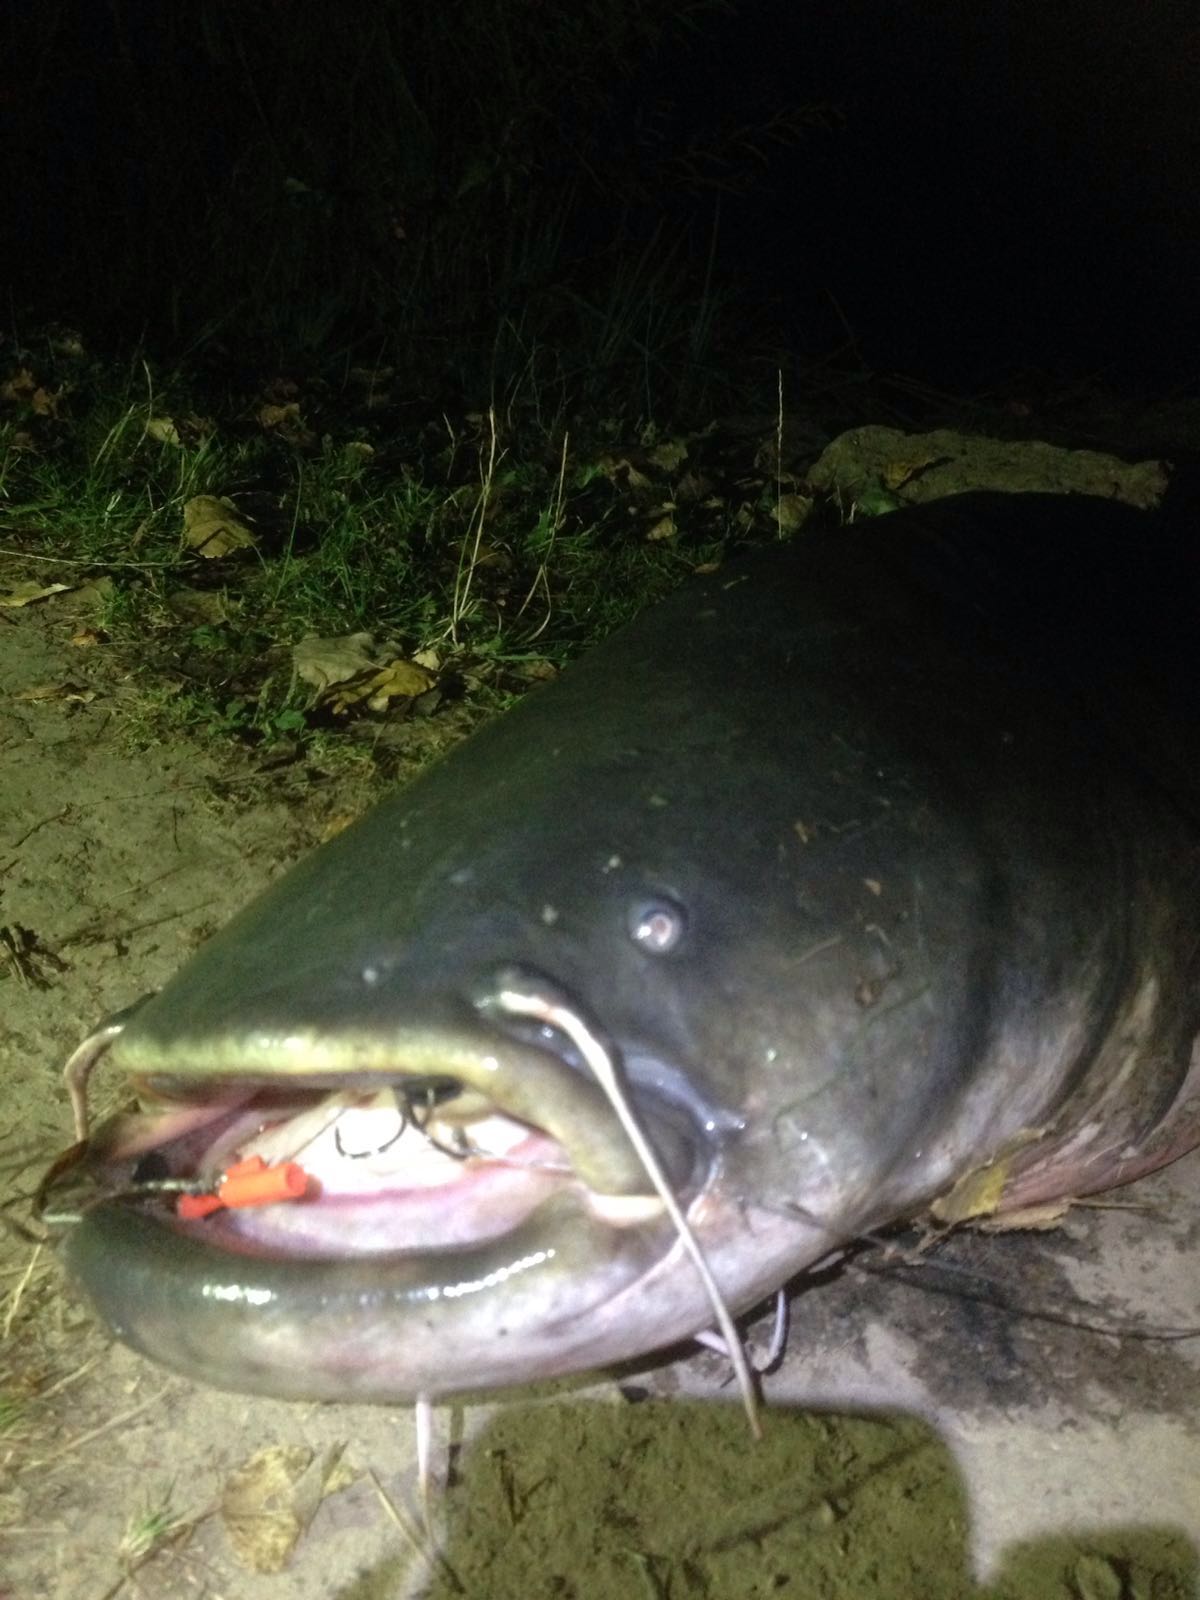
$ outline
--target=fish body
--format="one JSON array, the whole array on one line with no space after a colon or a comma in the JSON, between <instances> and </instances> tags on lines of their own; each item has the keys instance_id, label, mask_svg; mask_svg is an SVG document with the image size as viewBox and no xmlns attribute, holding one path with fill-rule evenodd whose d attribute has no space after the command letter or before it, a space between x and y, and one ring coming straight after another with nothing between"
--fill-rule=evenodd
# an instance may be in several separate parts
<instances>
[{"instance_id":1,"label":"fish body","mask_svg":"<svg viewBox=\"0 0 1200 1600\"><path fill-rule=\"evenodd\" d=\"M92 1192L65 1243L66 1262L112 1330L157 1361L224 1388L295 1397L379 1400L495 1388L641 1357L712 1325L711 1298L589 1061L589 1040L612 1065L727 1305L740 1312L862 1235L913 1216L987 1171L988 1208L1002 1212L1126 1184L1200 1143L1200 742L1196 562L1167 523L1107 503L1036 496L969 496L783 545L692 580L299 864L217 936L118 1031L107 1054L160 1110L97 1131L78 1177ZM203 1185L251 1159L304 1171L306 1199L184 1219L150 1178Z\"/></svg>"}]
</instances>

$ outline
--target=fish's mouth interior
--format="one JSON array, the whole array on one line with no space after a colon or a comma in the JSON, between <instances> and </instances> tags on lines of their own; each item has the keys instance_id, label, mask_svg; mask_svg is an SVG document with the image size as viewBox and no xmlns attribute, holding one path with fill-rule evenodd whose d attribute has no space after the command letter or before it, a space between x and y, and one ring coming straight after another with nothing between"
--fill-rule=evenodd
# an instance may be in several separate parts
<instances>
[{"instance_id":1,"label":"fish's mouth interior","mask_svg":"<svg viewBox=\"0 0 1200 1600\"><path fill-rule=\"evenodd\" d=\"M179 1077L150 1075L139 1082L149 1114L116 1119L98 1131L85 1159L92 1191L89 1206L106 1199L148 1210L165 1222L230 1250L291 1257L426 1253L479 1246L513 1231L550 1197L569 1191L595 1222L618 1229L658 1220L663 1203L644 1178L613 1193L597 1188L582 1175L594 1162L594 1144L623 1136L608 1126L581 1125L558 1137L453 1077L432 1075L288 1083L223 1082L208 1085L203 1099ZM639 1092L639 1115L684 1204L702 1178L698 1141L677 1109ZM272 1176L290 1175L289 1191L243 1202L225 1180L249 1167Z\"/></svg>"}]
</instances>

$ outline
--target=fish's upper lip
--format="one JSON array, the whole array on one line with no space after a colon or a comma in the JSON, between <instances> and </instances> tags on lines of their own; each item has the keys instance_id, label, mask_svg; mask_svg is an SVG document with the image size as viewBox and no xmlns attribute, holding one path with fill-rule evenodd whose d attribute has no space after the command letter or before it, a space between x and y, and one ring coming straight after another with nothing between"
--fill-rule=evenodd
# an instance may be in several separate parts
<instances>
[{"instance_id":1,"label":"fish's upper lip","mask_svg":"<svg viewBox=\"0 0 1200 1600\"><path fill-rule=\"evenodd\" d=\"M177 1106L244 1096L256 1088L373 1090L386 1084L450 1079L481 1095L502 1113L549 1133L564 1149L578 1178L594 1193L609 1196L645 1196L650 1191L646 1173L601 1088L549 1041L534 1043L500 1034L470 1013L453 1030L410 1023L384 1034L366 1030L214 1033L198 1039L172 1039L167 1045L138 1033L112 1032L105 1051L93 1053L88 1069L106 1052L108 1063L126 1074L156 1105ZM707 1140L691 1109L666 1098L656 1090L633 1082L630 1090L680 1191L692 1190L703 1180Z\"/></svg>"}]
</instances>

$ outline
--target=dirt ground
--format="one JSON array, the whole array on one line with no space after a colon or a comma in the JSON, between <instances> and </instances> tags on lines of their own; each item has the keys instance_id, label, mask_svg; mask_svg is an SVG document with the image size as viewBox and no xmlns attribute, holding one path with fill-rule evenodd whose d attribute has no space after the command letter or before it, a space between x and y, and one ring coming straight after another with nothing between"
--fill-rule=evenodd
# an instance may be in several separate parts
<instances>
[{"instance_id":1,"label":"dirt ground","mask_svg":"<svg viewBox=\"0 0 1200 1600\"><path fill-rule=\"evenodd\" d=\"M110 1596L382 1600L417 1595L735 1600L779 1595L797 1600L1183 1600L1200 1592L1200 1561L1185 1519L1189 1495L1200 1509L1200 1458L1179 1418L1200 1399L1197 1364L1183 1346L1137 1348L1067 1329L1061 1345L979 1310L958 1314L957 1377L967 1384L988 1370L986 1459L1021 1497L1003 1429L1023 1397L1073 1361L1075 1380L1035 1451L1089 1439L1079 1396L1101 1413L1114 1445L1103 1471L1128 1478L1130 1518L1064 1533L1043 1528L1028 1488L1037 1537L1006 1543L983 1580L974 1570L976 1508L949 1438L899 1391L892 1414L845 1406L769 1410L764 1443L752 1445L739 1407L691 1396L731 1397L718 1358L704 1353L607 1383L436 1412L439 1476L449 1480L433 1509L442 1555L432 1560L419 1529L411 1417L397 1409L287 1404L204 1392L112 1344L60 1278L52 1251L10 1231L0 1240L0 1600L106 1600ZM41 1169L71 1138L59 1067L95 1022L162 982L203 936L364 798L363 779L328 779L296 765L267 771L249 754L181 741L135 751L124 736L135 696L114 653L72 642L86 618L85 596L0 613L0 1169L6 1218L23 1222ZM909 1288L874 1280L815 1287L802 1301L809 1337L851 1347L864 1327L908 1320L911 1347L936 1352L949 1315ZM1123 1218L1163 1320L1199 1319L1200 1206L1188 1217L1175 1204L1170 1242ZM1120 1425L1135 1390L1148 1472L1139 1497L1137 1454L1124 1455ZM1048 1248L1016 1239L998 1246L1020 1282ZM0 587L40 574L0 560ZM981 1396L951 1397L960 1417L981 1415ZM1167 1462L1166 1491L1150 1481L1155 1459ZM1086 1237L1072 1236L1086 1278Z\"/></svg>"}]
</instances>

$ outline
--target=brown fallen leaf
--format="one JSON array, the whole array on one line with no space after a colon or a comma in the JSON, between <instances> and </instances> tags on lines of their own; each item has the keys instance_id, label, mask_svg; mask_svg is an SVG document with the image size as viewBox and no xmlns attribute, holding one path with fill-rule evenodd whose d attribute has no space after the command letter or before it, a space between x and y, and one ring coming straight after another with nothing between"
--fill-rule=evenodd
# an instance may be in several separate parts
<instances>
[{"instance_id":1,"label":"brown fallen leaf","mask_svg":"<svg viewBox=\"0 0 1200 1600\"><path fill-rule=\"evenodd\" d=\"M686 472L678 479L675 486L675 496L678 501L686 503L703 503L712 493L713 486L711 480L701 474Z\"/></svg>"},{"instance_id":2,"label":"brown fallen leaf","mask_svg":"<svg viewBox=\"0 0 1200 1600\"><path fill-rule=\"evenodd\" d=\"M251 532L238 516L233 502L223 497L199 495L186 502L183 509L185 543L207 559L218 559L240 548L254 548L256 542Z\"/></svg>"},{"instance_id":3,"label":"brown fallen leaf","mask_svg":"<svg viewBox=\"0 0 1200 1600\"><path fill-rule=\"evenodd\" d=\"M1067 1198L1056 1201L1005 1212L977 1220L975 1224L981 1231L989 1233L1002 1233L1016 1231L1054 1231L1075 1204L1073 1199Z\"/></svg>"},{"instance_id":4,"label":"brown fallen leaf","mask_svg":"<svg viewBox=\"0 0 1200 1600\"><path fill-rule=\"evenodd\" d=\"M357 632L349 635L326 637L311 635L304 637L292 649L293 674L300 680L311 685L320 693L334 685L349 681L364 671L376 669L380 664L377 659L374 637L368 632Z\"/></svg>"},{"instance_id":5,"label":"brown fallen leaf","mask_svg":"<svg viewBox=\"0 0 1200 1600\"><path fill-rule=\"evenodd\" d=\"M317 443L316 435L303 423L299 402L289 401L285 403L263 403L256 414L257 420L265 431L277 433L291 443L308 449Z\"/></svg>"},{"instance_id":6,"label":"brown fallen leaf","mask_svg":"<svg viewBox=\"0 0 1200 1600\"><path fill-rule=\"evenodd\" d=\"M432 688L435 681L432 675L410 661L398 658L360 677L334 687L320 697L320 704L337 715L343 715L355 705L365 704L372 712L386 711L393 701L414 699Z\"/></svg>"},{"instance_id":7,"label":"brown fallen leaf","mask_svg":"<svg viewBox=\"0 0 1200 1600\"><path fill-rule=\"evenodd\" d=\"M259 1450L229 1476L221 1496L220 1513L235 1557L243 1567L258 1573L280 1572L288 1565L296 1545L325 1496L344 1489L355 1476L339 1466L344 1446L339 1443L319 1458L305 1446L274 1446Z\"/></svg>"},{"instance_id":8,"label":"brown fallen leaf","mask_svg":"<svg viewBox=\"0 0 1200 1600\"><path fill-rule=\"evenodd\" d=\"M20 368L0 386L0 398L26 407L36 415L56 418L63 390L51 391L40 385L28 368Z\"/></svg>"},{"instance_id":9,"label":"brown fallen leaf","mask_svg":"<svg viewBox=\"0 0 1200 1600\"><path fill-rule=\"evenodd\" d=\"M194 625L218 625L229 620L230 611L227 596L219 591L181 588L171 592L166 598L166 607L175 619Z\"/></svg>"},{"instance_id":10,"label":"brown fallen leaf","mask_svg":"<svg viewBox=\"0 0 1200 1600\"><path fill-rule=\"evenodd\" d=\"M110 602L114 594L115 584L111 576L104 575L83 581L75 591L76 597L75 610L95 610Z\"/></svg>"},{"instance_id":11,"label":"brown fallen leaf","mask_svg":"<svg viewBox=\"0 0 1200 1600\"><path fill-rule=\"evenodd\" d=\"M596 464L610 480L635 492L652 490L654 485L651 479L643 473L626 457L615 457L609 453L598 457Z\"/></svg>"}]
</instances>

